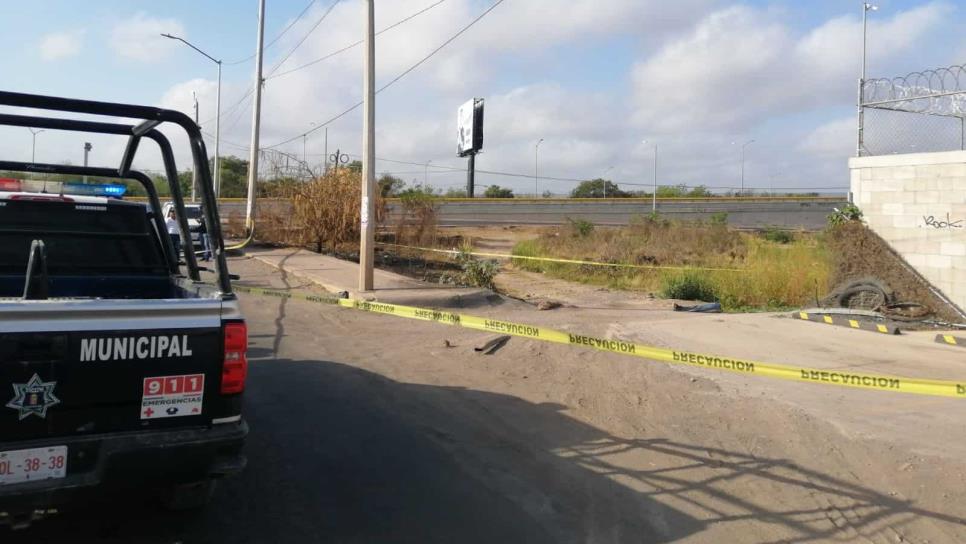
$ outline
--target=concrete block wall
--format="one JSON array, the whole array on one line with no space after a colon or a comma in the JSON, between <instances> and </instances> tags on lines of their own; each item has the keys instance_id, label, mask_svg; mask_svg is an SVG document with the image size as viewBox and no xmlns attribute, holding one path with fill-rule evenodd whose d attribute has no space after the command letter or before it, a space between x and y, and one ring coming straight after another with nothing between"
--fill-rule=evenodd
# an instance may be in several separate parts
<instances>
[{"instance_id":1,"label":"concrete block wall","mask_svg":"<svg viewBox=\"0 0 966 544\"><path fill-rule=\"evenodd\" d=\"M858 157L850 159L851 187L853 201L863 212L869 227L888 243L927 280L962 310L966 308L966 151Z\"/></svg>"}]
</instances>

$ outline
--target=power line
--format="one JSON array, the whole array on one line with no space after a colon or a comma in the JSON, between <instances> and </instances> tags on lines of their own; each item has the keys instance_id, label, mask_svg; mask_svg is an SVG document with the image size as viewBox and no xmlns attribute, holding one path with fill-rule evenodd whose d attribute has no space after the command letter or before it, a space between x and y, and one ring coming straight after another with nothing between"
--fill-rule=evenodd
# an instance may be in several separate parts
<instances>
[{"instance_id":1,"label":"power line","mask_svg":"<svg viewBox=\"0 0 966 544\"><path fill-rule=\"evenodd\" d=\"M280 67L285 63L288 59L309 37L320 25L328 16L333 10L340 0L335 0L323 14L298 42L293 48L286 53L283 57L269 72L268 76L270 76Z\"/></svg>"},{"instance_id":2,"label":"power line","mask_svg":"<svg viewBox=\"0 0 966 544\"><path fill-rule=\"evenodd\" d=\"M468 24L419 61L401 73L386 84L376 90L377 94L391 86L413 71L434 56L445 47L454 41L506 0L498 0ZM326 121L317 125L305 132L273 145L264 147L266 149L277 147L291 142L315 132L353 111L362 105L363 101L360 101L349 108Z\"/></svg>"},{"instance_id":3,"label":"power line","mask_svg":"<svg viewBox=\"0 0 966 544\"><path fill-rule=\"evenodd\" d=\"M311 6L315 4L317 0L310 0L310 1L294 20L287 26L273 39L262 49L269 49L273 45L287 33L307 12ZM237 65L253 59L257 55L253 54L237 61L226 62L223 64L230 66Z\"/></svg>"},{"instance_id":4,"label":"power line","mask_svg":"<svg viewBox=\"0 0 966 544\"><path fill-rule=\"evenodd\" d=\"M296 67L266 78L266 80L280 77L303 69L328 59L364 43L361 39L349 45L306 63ZM395 28L426 12L445 2L447 0L438 0L438 1L421 10L414 13L387 27L376 32L376 36Z\"/></svg>"}]
</instances>

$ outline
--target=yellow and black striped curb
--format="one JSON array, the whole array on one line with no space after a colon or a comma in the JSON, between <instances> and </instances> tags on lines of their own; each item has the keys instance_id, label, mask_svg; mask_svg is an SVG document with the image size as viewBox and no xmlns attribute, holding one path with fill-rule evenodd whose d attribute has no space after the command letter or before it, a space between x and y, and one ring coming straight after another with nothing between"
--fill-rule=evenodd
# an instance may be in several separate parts
<instances>
[{"instance_id":1,"label":"yellow and black striped curb","mask_svg":"<svg viewBox=\"0 0 966 544\"><path fill-rule=\"evenodd\" d=\"M876 323L863 320L850 318L847 316L835 316L827 314L800 312L796 312L793 317L803 320L839 326L891 335L897 335L901 333L897 325L890 323Z\"/></svg>"},{"instance_id":2,"label":"yellow and black striped curb","mask_svg":"<svg viewBox=\"0 0 966 544\"><path fill-rule=\"evenodd\" d=\"M955 346L966 347L966 338L962 337L957 337L952 335L944 334L937 334L935 338L935 342L945 344L951 345Z\"/></svg>"},{"instance_id":3,"label":"yellow and black striped curb","mask_svg":"<svg viewBox=\"0 0 966 544\"><path fill-rule=\"evenodd\" d=\"M966 399L966 380L960 382L890 376L826 369L817 369L731 358L714 354L674 350L610 339L560 331L538 326L422 308L317 295L309 295L284 291L241 286L235 286L236 291L257 295L337 305L347 308L399 317L429 321L472 329L505 334L562 344L579 346L652 360L756 376L828 385Z\"/></svg>"}]
</instances>

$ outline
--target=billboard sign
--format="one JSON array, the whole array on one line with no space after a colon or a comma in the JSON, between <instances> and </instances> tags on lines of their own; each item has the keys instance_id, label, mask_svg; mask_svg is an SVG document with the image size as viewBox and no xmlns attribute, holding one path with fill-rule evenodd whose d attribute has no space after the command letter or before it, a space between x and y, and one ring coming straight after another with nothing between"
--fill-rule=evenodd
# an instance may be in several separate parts
<instances>
[{"instance_id":1,"label":"billboard sign","mask_svg":"<svg viewBox=\"0 0 966 544\"><path fill-rule=\"evenodd\" d=\"M457 116L458 128L457 143L458 155L461 157L477 153L482 149L483 141L483 121L484 103L483 99L474 99L468 101L459 107Z\"/></svg>"}]
</instances>

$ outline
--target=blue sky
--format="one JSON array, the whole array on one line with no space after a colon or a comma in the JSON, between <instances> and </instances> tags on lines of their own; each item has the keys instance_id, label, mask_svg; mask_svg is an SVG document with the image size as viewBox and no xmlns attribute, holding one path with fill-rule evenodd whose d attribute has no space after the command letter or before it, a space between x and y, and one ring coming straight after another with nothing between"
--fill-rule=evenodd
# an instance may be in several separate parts
<instances>
[{"instance_id":1,"label":"blue sky","mask_svg":"<svg viewBox=\"0 0 966 544\"><path fill-rule=\"evenodd\" d=\"M738 143L755 139L746 151L746 181L752 187L846 187L846 161L853 148L855 79L858 75L861 2L733 2L714 0L647 1L643 0L507 0L467 33L378 97L377 156L430 165L429 182L440 187L461 185L463 176L440 167L461 167L466 163L455 156L455 112L460 103L474 96L488 100L484 152L476 161L479 169L532 174L535 142L541 138L540 172L548 177L587 178L604 173L631 189L652 182L653 143L659 147L659 182L728 187L738 183ZM11 53L1 58L6 90L158 105L192 111L191 91L198 93L203 121L214 115L215 66L183 45L156 36L161 30L179 34L227 62L245 58L253 53L257 2L121 1L78 2L64 1L6 2L0 46ZM869 74L891 76L925 68L966 62L965 10L954 2L883 0L871 16ZM356 48L304 70L266 81L262 145L270 145L300 134L356 102L361 94L361 50ZM491 4L481 0L449 0L377 39L378 84L387 81L427 54ZM321 24L309 31L333 2L318 0L266 54L266 72L305 36L279 73L351 43L362 35L360 0L339 1ZM251 87L252 62L224 67L222 154L248 155L250 100L227 112ZM41 133L37 145L38 161L80 161L81 136ZM361 117L356 111L329 125L329 148L357 154L361 147ZM306 7L308 0L267 0L266 40L272 39ZM431 0L377 0L377 27L384 27L435 2ZM31 139L25 130L1 129L0 151L16 158L29 158ZM396 172L409 182L423 181L425 167L380 161L379 171ZM122 143L104 139L95 141L94 164L114 164ZM532 180L484 174L478 181L532 192ZM324 150L323 130L306 138L306 159L320 163ZM540 190L567 192L574 183L546 180ZM300 139L280 148L301 156ZM157 169L156 157L144 156L139 165ZM202 123L206 132L214 132L214 123Z\"/></svg>"}]
</instances>

